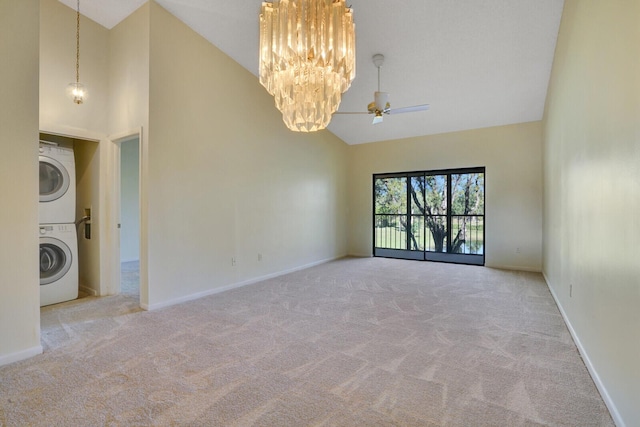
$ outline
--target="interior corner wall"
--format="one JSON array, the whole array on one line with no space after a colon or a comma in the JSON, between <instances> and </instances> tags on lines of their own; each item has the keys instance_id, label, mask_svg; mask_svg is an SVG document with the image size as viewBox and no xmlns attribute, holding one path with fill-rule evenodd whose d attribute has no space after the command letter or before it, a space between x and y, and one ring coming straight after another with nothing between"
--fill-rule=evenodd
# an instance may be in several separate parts
<instances>
[{"instance_id":1,"label":"interior corner wall","mask_svg":"<svg viewBox=\"0 0 640 427\"><path fill-rule=\"evenodd\" d=\"M40 73L39 126L41 131L69 136L74 139L77 192L76 221L83 216L85 207L91 207L92 239L85 239L80 232L78 238L78 263L80 286L85 292L100 295L101 277L101 248L104 244L100 230L106 218L101 212L105 202L99 194L101 167L104 160L101 143L96 147L96 142L80 141L84 138L99 142L107 135L109 87L108 76L108 29L81 15L80 22L80 81L87 88L87 96L84 103L79 105L73 103L67 92L67 85L75 80L76 48L76 11L56 0L40 0Z\"/></svg>"},{"instance_id":2,"label":"interior corner wall","mask_svg":"<svg viewBox=\"0 0 640 427\"><path fill-rule=\"evenodd\" d=\"M80 105L74 104L67 94L67 86L75 80L76 48L76 11L56 0L40 0L40 7L40 129L46 131L64 133L70 136L79 136L83 133L88 132L106 135L107 131L108 72L108 29L81 15L80 28L80 83L84 84L87 91L86 101Z\"/></svg>"},{"instance_id":3,"label":"interior corner wall","mask_svg":"<svg viewBox=\"0 0 640 427\"><path fill-rule=\"evenodd\" d=\"M23 359L42 352L40 341L40 304L38 262L38 142L39 16L39 2L35 0L0 0L0 56L4 64L0 68L0 144L2 151L0 158L0 190L3 200L0 210L0 233L2 240L0 247L0 365ZM8 64L20 64L15 67Z\"/></svg>"},{"instance_id":4,"label":"interior corner wall","mask_svg":"<svg viewBox=\"0 0 640 427\"><path fill-rule=\"evenodd\" d=\"M544 274L579 346L583 357L618 425L639 425L640 367L640 263L637 258L640 239L640 67L640 2L633 0L590 1L566 0L548 93L544 124Z\"/></svg>"},{"instance_id":5,"label":"interior corner wall","mask_svg":"<svg viewBox=\"0 0 640 427\"><path fill-rule=\"evenodd\" d=\"M148 211L147 206L148 160L147 149L149 142L149 98L150 2L147 2L109 31L109 81L110 93L108 114L109 120L109 135L121 136L132 131L143 132L139 136L140 185L139 224L141 229L139 241L140 265L140 302L143 307L148 307L149 295L148 266L148 242L147 235ZM114 144L110 142L104 149L111 153L111 161L116 163ZM106 261L115 261L108 256L112 248L106 245L102 251ZM121 214L112 210L110 215L115 216ZM106 166L105 170L114 170ZM114 241L109 244L115 245Z\"/></svg>"},{"instance_id":6,"label":"interior corner wall","mask_svg":"<svg viewBox=\"0 0 640 427\"><path fill-rule=\"evenodd\" d=\"M149 99L149 3L146 3L109 31L109 72L108 135L114 135L148 126Z\"/></svg>"},{"instance_id":7,"label":"interior corner wall","mask_svg":"<svg viewBox=\"0 0 640 427\"><path fill-rule=\"evenodd\" d=\"M85 233L85 224L77 225L78 257L77 262L79 277L79 290L89 295L100 295L100 260L99 255L101 239L97 230L96 211L99 200L99 143L92 141L74 139L73 144L75 160L76 182L76 200L75 217L77 222L85 216L85 209L90 209L91 221L89 237Z\"/></svg>"},{"instance_id":8,"label":"interior corner wall","mask_svg":"<svg viewBox=\"0 0 640 427\"><path fill-rule=\"evenodd\" d=\"M375 143L350 146L349 203L349 253L358 256L371 256L373 251L372 228L372 174L382 173L433 170L485 166L485 174L485 252L486 266L531 271L541 271L542 247L542 175L541 148L542 130L541 121L520 124Z\"/></svg>"},{"instance_id":9,"label":"interior corner wall","mask_svg":"<svg viewBox=\"0 0 640 427\"><path fill-rule=\"evenodd\" d=\"M327 131L305 134L290 132L284 125L271 97L254 76L158 5L151 2L150 68L149 167L148 181L150 306L154 307L293 269L346 255L347 163L347 145Z\"/></svg>"}]
</instances>

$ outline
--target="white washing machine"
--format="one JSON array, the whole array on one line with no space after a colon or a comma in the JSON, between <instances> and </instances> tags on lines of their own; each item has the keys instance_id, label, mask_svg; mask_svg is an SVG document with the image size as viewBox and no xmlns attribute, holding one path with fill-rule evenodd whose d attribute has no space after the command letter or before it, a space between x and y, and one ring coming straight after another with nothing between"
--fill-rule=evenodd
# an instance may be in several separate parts
<instances>
[{"instance_id":1,"label":"white washing machine","mask_svg":"<svg viewBox=\"0 0 640 427\"><path fill-rule=\"evenodd\" d=\"M78 297L79 279L77 259L78 257L76 224L40 224L40 252L40 306L48 305L75 299Z\"/></svg>"},{"instance_id":2,"label":"white washing machine","mask_svg":"<svg viewBox=\"0 0 640 427\"><path fill-rule=\"evenodd\" d=\"M68 223L75 223L76 193L75 161L73 149L70 148L40 143L39 152L39 224Z\"/></svg>"}]
</instances>

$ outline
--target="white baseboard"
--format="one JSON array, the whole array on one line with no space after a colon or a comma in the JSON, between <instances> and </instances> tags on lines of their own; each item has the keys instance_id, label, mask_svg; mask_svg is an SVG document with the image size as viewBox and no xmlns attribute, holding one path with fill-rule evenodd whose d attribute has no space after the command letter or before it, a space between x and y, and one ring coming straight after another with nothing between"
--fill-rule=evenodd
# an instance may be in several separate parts
<instances>
[{"instance_id":1,"label":"white baseboard","mask_svg":"<svg viewBox=\"0 0 640 427\"><path fill-rule=\"evenodd\" d=\"M537 273L541 273L542 272L540 268L536 267L522 266L515 266L497 265L493 265L485 264L485 267L505 270L520 271Z\"/></svg>"},{"instance_id":2,"label":"white baseboard","mask_svg":"<svg viewBox=\"0 0 640 427\"><path fill-rule=\"evenodd\" d=\"M349 257L364 258L370 258L374 256L370 253L366 254L362 253L362 254L357 253L353 253L348 255Z\"/></svg>"},{"instance_id":3,"label":"white baseboard","mask_svg":"<svg viewBox=\"0 0 640 427\"><path fill-rule=\"evenodd\" d=\"M79 289L80 291L85 293L90 296L97 296L98 294L98 292L94 289L84 286L80 286Z\"/></svg>"},{"instance_id":4,"label":"white baseboard","mask_svg":"<svg viewBox=\"0 0 640 427\"><path fill-rule=\"evenodd\" d=\"M19 361L30 358L39 354L43 354L43 346L39 345L21 351L2 356L0 356L0 366L1 366Z\"/></svg>"},{"instance_id":5,"label":"white baseboard","mask_svg":"<svg viewBox=\"0 0 640 427\"><path fill-rule=\"evenodd\" d=\"M541 273L541 269L538 267L523 266L503 265L493 265L485 264L485 267L499 269L515 271L523 271L528 272ZM364 258L370 258L374 256L370 253L365 254L363 253L352 253L348 255L349 257Z\"/></svg>"},{"instance_id":6,"label":"white baseboard","mask_svg":"<svg viewBox=\"0 0 640 427\"><path fill-rule=\"evenodd\" d=\"M616 426L621 427L625 427L626 425L619 412L615 404L611 398L606 388L602 382L598 374L596 369L592 363L586 350L582 344L579 337L572 325L570 320L566 314L548 278L544 272L542 272L545 281L552 296L577 347L585 365L595 384L603 400L609 411Z\"/></svg>"},{"instance_id":7,"label":"white baseboard","mask_svg":"<svg viewBox=\"0 0 640 427\"><path fill-rule=\"evenodd\" d=\"M154 304L141 304L141 308L148 311L155 310L194 300L207 296L216 294L230 290L257 283L266 280L326 263L342 258L344 256L339 256L318 261L289 269L257 277L240 282L221 287L200 292L188 295L178 298Z\"/></svg>"}]
</instances>

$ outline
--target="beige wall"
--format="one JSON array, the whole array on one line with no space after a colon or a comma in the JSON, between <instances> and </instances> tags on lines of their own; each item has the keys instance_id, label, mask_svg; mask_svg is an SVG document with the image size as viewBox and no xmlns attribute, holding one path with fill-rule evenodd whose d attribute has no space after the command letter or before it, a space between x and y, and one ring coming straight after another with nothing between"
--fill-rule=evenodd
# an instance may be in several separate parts
<instances>
[{"instance_id":1,"label":"beige wall","mask_svg":"<svg viewBox=\"0 0 640 427\"><path fill-rule=\"evenodd\" d=\"M482 166L486 167L485 177L486 195L486 231L485 260L486 266L536 271L541 271L542 183L541 156L541 122L521 124L353 146L349 147L350 161L349 188L350 199L349 210L349 253L366 257L372 254L372 175L377 173L415 171Z\"/></svg>"},{"instance_id":2,"label":"beige wall","mask_svg":"<svg viewBox=\"0 0 640 427\"><path fill-rule=\"evenodd\" d=\"M545 170L544 225L544 273L589 366L619 425L637 425L640 415L638 400L640 393L640 265L638 258L640 235L640 110L640 3L636 0L588 1L566 0L548 96L544 125L544 166Z\"/></svg>"},{"instance_id":3,"label":"beige wall","mask_svg":"<svg viewBox=\"0 0 640 427\"><path fill-rule=\"evenodd\" d=\"M109 31L109 84L108 123L109 135L116 135L138 129L142 126L146 127L148 123L149 97L149 4L147 2L132 14Z\"/></svg>"},{"instance_id":4,"label":"beige wall","mask_svg":"<svg viewBox=\"0 0 640 427\"><path fill-rule=\"evenodd\" d=\"M91 295L100 295L100 264L99 260L100 242L100 237L97 227L99 222L93 217L97 217L97 209L99 205L93 206L98 201L99 187L99 143L76 139L73 144L76 164L76 220L83 218L85 208L91 209L91 238L87 239L84 232L84 224L78 226L78 255L79 285L81 290Z\"/></svg>"},{"instance_id":5,"label":"beige wall","mask_svg":"<svg viewBox=\"0 0 640 427\"><path fill-rule=\"evenodd\" d=\"M88 92L85 102L80 105L74 104L66 92L67 85L75 80L76 26L76 11L55 0L40 0L40 75L39 126L42 131L75 137L77 194L76 219L82 218L84 207L92 207L92 235L90 240L83 239L83 233L79 233L78 246L78 262L80 285L84 291L101 295L101 269L106 267L99 257L105 244L99 230L105 226L106 201L99 191L105 159L103 143L78 141L82 138L101 142L106 138L108 119L107 109L109 97L108 66L109 46L108 42L109 30L81 15L80 25L80 82L84 84Z\"/></svg>"},{"instance_id":6,"label":"beige wall","mask_svg":"<svg viewBox=\"0 0 640 427\"><path fill-rule=\"evenodd\" d=\"M346 254L346 184L347 146L330 133L298 134L286 129L272 99L260 85L255 77L159 6L151 3L149 168L148 181L150 307L157 306L179 299Z\"/></svg>"},{"instance_id":7,"label":"beige wall","mask_svg":"<svg viewBox=\"0 0 640 427\"><path fill-rule=\"evenodd\" d=\"M0 56L3 64L0 68L0 146L0 193L3 199L0 210L0 359L1 365L41 353L40 333L38 254L38 87L39 49L38 45L39 5L38 0L0 0Z\"/></svg>"},{"instance_id":8,"label":"beige wall","mask_svg":"<svg viewBox=\"0 0 640 427\"><path fill-rule=\"evenodd\" d=\"M66 94L67 85L75 81L76 45L76 11L55 0L41 0L40 47L41 78L40 83L40 129L54 131L64 128L66 133L90 132L107 134L108 70L108 29L81 15L80 28L80 82L85 85L88 92L86 103L79 105L74 104Z\"/></svg>"},{"instance_id":9,"label":"beige wall","mask_svg":"<svg viewBox=\"0 0 640 427\"><path fill-rule=\"evenodd\" d=\"M84 18L81 24L81 47L92 53L81 55L81 79L92 95L81 107L69 102L58 89L66 86L66 62L73 64L74 41L55 22L70 22L73 30L74 11L53 0L41 0L43 55L40 84L44 89L40 102L41 127L48 131L102 140L91 166L99 168L100 188L93 206L94 237L99 240L99 254L86 255L100 270L99 294L113 293L116 270L108 254L118 240L113 231L119 218L112 200L115 192L114 165L117 161L116 145L107 140L141 130L141 305L149 307L229 286L346 254L346 146L328 132L312 135L292 134L285 129L271 99L251 75L154 3L146 4L110 31ZM176 287L175 283L184 283L184 277L175 280L183 269L189 271L191 286ZM159 279L151 282L155 295L152 300L147 286L151 274ZM149 127L149 106L154 107L155 127ZM154 83L154 99L150 99L150 78ZM147 252L154 238L156 253ZM193 96L192 83L202 90ZM146 256L153 265L147 272ZM154 55L153 71L150 64L150 54ZM155 204L151 207L147 198L153 198ZM150 214L156 225L149 224Z\"/></svg>"},{"instance_id":10,"label":"beige wall","mask_svg":"<svg viewBox=\"0 0 640 427\"><path fill-rule=\"evenodd\" d=\"M149 60L150 4L146 3L111 30L109 36L110 57L109 70L110 89L109 110L109 134L116 138L134 131L142 133L138 135L140 147L140 173L144 178L148 175L148 157L147 150L149 138L148 128L149 114ZM140 251L140 301L142 306L148 307L148 296L147 229L147 180L142 178L140 182L140 226L144 237L139 239ZM114 238L103 248L102 255L104 261L120 262L109 257L112 246L120 243ZM111 155L111 163L117 162L118 154L111 142L104 147ZM111 218L117 218L119 214L114 205L107 215ZM107 230L114 230L114 223L106 224ZM106 189L105 198L110 197L109 187L105 185ZM109 178L110 169L105 167L106 174L105 181ZM115 277L111 277L111 281L119 280ZM113 237L112 233L106 232L109 237Z\"/></svg>"}]
</instances>

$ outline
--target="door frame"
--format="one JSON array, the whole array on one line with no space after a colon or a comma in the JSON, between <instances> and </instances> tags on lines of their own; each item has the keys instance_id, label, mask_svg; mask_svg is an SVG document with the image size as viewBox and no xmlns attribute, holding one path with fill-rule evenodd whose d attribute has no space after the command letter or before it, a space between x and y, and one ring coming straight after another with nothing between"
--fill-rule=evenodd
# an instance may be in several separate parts
<instances>
[{"instance_id":1,"label":"door frame","mask_svg":"<svg viewBox=\"0 0 640 427\"><path fill-rule=\"evenodd\" d=\"M105 251L106 263L109 267L105 275L108 277L106 290L106 294L111 295L119 294L121 289L120 241L121 207L121 144L137 138L139 142L139 162L138 166L139 182L139 231L140 287L140 307L148 310L148 253L146 241L147 234L146 221L146 178L147 174L146 161L146 145L142 126L140 128L109 136L108 152L107 156L110 166L107 168L109 172L104 181L108 183L109 193L104 195L110 200L107 216L110 220L107 225L107 250Z\"/></svg>"},{"instance_id":2,"label":"door frame","mask_svg":"<svg viewBox=\"0 0 640 427\"><path fill-rule=\"evenodd\" d=\"M98 219L97 224L97 231L99 242L99 282L97 296L114 295L120 290L120 253L118 224L119 220L119 209L120 191L119 187L120 153L120 143L137 135L139 139L139 163L140 243L140 307L145 310L149 310L148 249L148 219L148 198L147 194L148 182L148 144L147 137L142 126L123 132L110 135L62 125L52 124L42 127L38 132L85 140L98 143L99 167L99 198L101 202L97 213L93 212L94 217Z\"/></svg>"}]
</instances>

